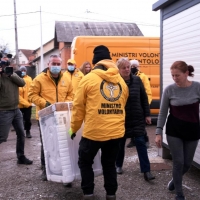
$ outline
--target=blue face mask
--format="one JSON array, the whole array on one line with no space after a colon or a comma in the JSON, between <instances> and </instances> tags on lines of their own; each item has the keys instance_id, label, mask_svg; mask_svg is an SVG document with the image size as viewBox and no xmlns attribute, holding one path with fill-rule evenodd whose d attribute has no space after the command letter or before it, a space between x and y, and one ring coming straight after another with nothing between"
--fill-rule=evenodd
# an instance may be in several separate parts
<instances>
[{"instance_id":1,"label":"blue face mask","mask_svg":"<svg viewBox=\"0 0 200 200\"><path fill-rule=\"evenodd\" d=\"M23 70L21 74L23 78L26 74L26 72L25 73Z\"/></svg>"},{"instance_id":2,"label":"blue face mask","mask_svg":"<svg viewBox=\"0 0 200 200\"><path fill-rule=\"evenodd\" d=\"M61 66L51 66L50 68L50 72L53 74L59 74L61 70Z\"/></svg>"},{"instance_id":3,"label":"blue face mask","mask_svg":"<svg viewBox=\"0 0 200 200\"><path fill-rule=\"evenodd\" d=\"M68 70L70 71L74 71L75 69L74 65L68 65Z\"/></svg>"}]
</instances>

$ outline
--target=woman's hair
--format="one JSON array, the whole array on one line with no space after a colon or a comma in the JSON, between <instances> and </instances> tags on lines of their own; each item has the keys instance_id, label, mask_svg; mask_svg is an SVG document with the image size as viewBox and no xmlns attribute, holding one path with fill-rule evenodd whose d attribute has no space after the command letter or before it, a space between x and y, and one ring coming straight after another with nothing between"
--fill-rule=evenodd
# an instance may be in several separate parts
<instances>
[{"instance_id":1,"label":"woman's hair","mask_svg":"<svg viewBox=\"0 0 200 200\"><path fill-rule=\"evenodd\" d=\"M85 62L81 65L79 69L80 69L81 72L85 75L86 75L85 66L89 64L91 67L92 70L92 64L91 66L90 62L87 61Z\"/></svg>"},{"instance_id":2,"label":"woman's hair","mask_svg":"<svg viewBox=\"0 0 200 200\"><path fill-rule=\"evenodd\" d=\"M126 57L122 57L118 59L116 64L118 68L120 68L125 64L123 63L129 62L130 63L129 59Z\"/></svg>"},{"instance_id":3,"label":"woman's hair","mask_svg":"<svg viewBox=\"0 0 200 200\"><path fill-rule=\"evenodd\" d=\"M188 77L189 76L193 77L194 76L193 71L194 73L194 67L192 65L188 65L183 61L175 61L170 68L171 69L177 69L184 73L187 71L189 71Z\"/></svg>"}]
</instances>

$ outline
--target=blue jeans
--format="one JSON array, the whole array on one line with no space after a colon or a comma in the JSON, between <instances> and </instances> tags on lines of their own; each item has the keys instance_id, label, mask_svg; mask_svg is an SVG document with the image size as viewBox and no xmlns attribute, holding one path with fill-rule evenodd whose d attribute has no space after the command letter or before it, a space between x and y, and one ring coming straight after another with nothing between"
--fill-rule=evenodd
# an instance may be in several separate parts
<instances>
[{"instance_id":1,"label":"blue jeans","mask_svg":"<svg viewBox=\"0 0 200 200\"><path fill-rule=\"evenodd\" d=\"M135 139L135 143L139 159L140 163L140 168L142 173L146 172L150 172L150 164L147 151L146 143L145 139L145 135L142 136L134 137ZM120 147L117 158L116 162L116 166L118 167L122 167L123 165L125 153L125 147L126 139L124 136L120 141Z\"/></svg>"},{"instance_id":2,"label":"blue jeans","mask_svg":"<svg viewBox=\"0 0 200 200\"><path fill-rule=\"evenodd\" d=\"M16 109L14 110L0 111L0 145L2 142L6 142L7 140L11 125L12 124L16 132L17 137L16 148L17 157L19 158L24 155L25 137L24 132L23 117L21 112L20 109Z\"/></svg>"},{"instance_id":3,"label":"blue jeans","mask_svg":"<svg viewBox=\"0 0 200 200\"><path fill-rule=\"evenodd\" d=\"M114 139L106 141L95 141L82 137L80 142L79 145L79 158L78 163L80 170L82 179L81 183L81 187L83 191L84 194L93 194L94 186L94 173L92 167L93 161L99 149L101 149L101 162L103 171L104 181L104 185L107 195L115 195L116 192L118 187L116 169L115 164L116 158L119 148L119 140L121 139Z\"/></svg>"}]
</instances>

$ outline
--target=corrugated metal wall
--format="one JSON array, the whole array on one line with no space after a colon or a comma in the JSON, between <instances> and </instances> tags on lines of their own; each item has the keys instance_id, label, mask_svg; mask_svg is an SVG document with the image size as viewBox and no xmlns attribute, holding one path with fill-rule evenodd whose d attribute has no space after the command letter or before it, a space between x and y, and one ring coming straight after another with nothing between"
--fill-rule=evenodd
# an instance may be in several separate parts
<instances>
[{"instance_id":1,"label":"corrugated metal wall","mask_svg":"<svg viewBox=\"0 0 200 200\"><path fill-rule=\"evenodd\" d=\"M182 60L189 64L193 65L195 72L194 71L195 76L190 80L200 81L200 23L200 4L191 7L163 21L163 47L162 45L163 51L163 75L162 73L163 81L163 90L167 86L173 82L170 71L170 67L174 61ZM200 145L199 143L195 156L194 161L200 164ZM167 144L165 134L163 134L163 142Z\"/></svg>"}]
</instances>

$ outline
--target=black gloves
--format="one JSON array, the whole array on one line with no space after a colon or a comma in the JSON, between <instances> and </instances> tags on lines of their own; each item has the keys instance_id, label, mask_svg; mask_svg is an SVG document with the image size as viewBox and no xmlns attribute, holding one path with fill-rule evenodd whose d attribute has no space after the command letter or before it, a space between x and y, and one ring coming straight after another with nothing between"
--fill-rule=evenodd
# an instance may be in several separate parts
<instances>
[{"instance_id":1,"label":"black gloves","mask_svg":"<svg viewBox=\"0 0 200 200\"><path fill-rule=\"evenodd\" d=\"M51 102L50 104L47 100L45 106L46 107L47 107L51 105Z\"/></svg>"}]
</instances>

